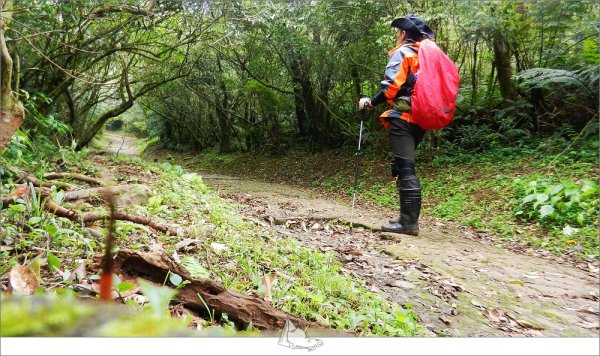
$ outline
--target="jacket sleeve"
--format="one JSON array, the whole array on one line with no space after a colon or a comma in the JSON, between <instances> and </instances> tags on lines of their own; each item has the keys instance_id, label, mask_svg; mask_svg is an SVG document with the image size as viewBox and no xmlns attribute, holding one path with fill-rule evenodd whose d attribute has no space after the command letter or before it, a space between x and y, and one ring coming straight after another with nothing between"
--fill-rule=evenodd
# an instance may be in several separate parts
<instances>
[{"instance_id":1,"label":"jacket sleeve","mask_svg":"<svg viewBox=\"0 0 600 356\"><path fill-rule=\"evenodd\" d=\"M387 101L390 105L394 105L394 99L401 87L406 81L409 67L401 47L401 48L394 52L388 61L384 75L384 79L381 83L381 90L376 95L371 98L371 104L374 106Z\"/></svg>"}]
</instances>

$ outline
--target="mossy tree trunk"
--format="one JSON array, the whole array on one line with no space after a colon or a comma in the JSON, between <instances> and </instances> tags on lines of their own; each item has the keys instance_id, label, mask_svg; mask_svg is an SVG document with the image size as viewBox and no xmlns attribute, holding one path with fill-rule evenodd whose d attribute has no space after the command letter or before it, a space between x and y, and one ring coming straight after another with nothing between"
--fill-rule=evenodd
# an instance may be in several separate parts
<instances>
[{"instance_id":1,"label":"mossy tree trunk","mask_svg":"<svg viewBox=\"0 0 600 356\"><path fill-rule=\"evenodd\" d=\"M8 28L8 24L10 20L10 12L4 10L11 8L11 1L5 0L0 0L0 94L0 150L2 150L7 146L10 139L22 124L24 119L24 107L12 90L13 60L6 44L5 33Z\"/></svg>"}]
</instances>

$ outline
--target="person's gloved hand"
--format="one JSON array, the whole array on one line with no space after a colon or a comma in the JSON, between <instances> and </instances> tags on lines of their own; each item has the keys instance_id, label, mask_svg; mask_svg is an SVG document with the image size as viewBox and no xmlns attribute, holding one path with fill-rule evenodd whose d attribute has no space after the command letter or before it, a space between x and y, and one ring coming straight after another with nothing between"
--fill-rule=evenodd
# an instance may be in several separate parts
<instances>
[{"instance_id":1,"label":"person's gloved hand","mask_svg":"<svg viewBox=\"0 0 600 356\"><path fill-rule=\"evenodd\" d=\"M359 110L363 110L372 107L370 99L366 97L364 97L359 100Z\"/></svg>"}]
</instances>

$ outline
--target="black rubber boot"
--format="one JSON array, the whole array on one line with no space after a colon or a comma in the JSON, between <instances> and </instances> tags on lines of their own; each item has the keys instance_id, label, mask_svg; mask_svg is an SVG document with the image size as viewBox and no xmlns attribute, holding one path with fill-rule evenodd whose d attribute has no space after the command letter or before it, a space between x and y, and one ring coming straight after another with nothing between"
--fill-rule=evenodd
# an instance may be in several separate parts
<instances>
[{"instance_id":1,"label":"black rubber boot","mask_svg":"<svg viewBox=\"0 0 600 356\"><path fill-rule=\"evenodd\" d=\"M382 226L381 230L387 232L391 232L404 234L418 236L419 232L418 219L419 219L421 204L421 189L420 184L417 178L414 174L414 163L401 159L396 159L396 172L400 175L397 181L397 185L400 196L400 216L399 220Z\"/></svg>"},{"instance_id":2,"label":"black rubber boot","mask_svg":"<svg viewBox=\"0 0 600 356\"><path fill-rule=\"evenodd\" d=\"M401 192L400 203L400 219L392 223L388 224L382 226L381 230L387 232L391 232L416 236L419 234L419 229L418 220L420 213L421 201L420 190L418 191L407 191Z\"/></svg>"}]
</instances>

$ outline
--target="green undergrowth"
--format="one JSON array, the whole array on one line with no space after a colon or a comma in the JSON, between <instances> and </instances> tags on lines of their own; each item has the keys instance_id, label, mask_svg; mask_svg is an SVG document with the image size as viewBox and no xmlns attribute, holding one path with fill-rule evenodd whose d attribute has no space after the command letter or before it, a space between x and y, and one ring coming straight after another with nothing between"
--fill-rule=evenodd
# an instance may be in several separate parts
<instances>
[{"instance_id":1,"label":"green undergrowth","mask_svg":"<svg viewBox=\"0 0 600 356\"><path fill-rule=\"evenodd\" d=\"M185 214L190 224L186 237L198 240L199 252L188 256L195 259L193 265L201 265L200 273L205 270L210 278L219 281L226 287L248 294L265 294L265 289L261 281L265 278L275 279L272 289L273 305L292 314L328 325L336 329L352 331L362 335L413 336L417 330L414 316L410 310L387 303L382 297L367 290L362 282L342 274L340 270L341 264L332 253L320 253L302 245L296 239L271 235L261 225L242 218L230 203L221 199L204 185L199 175L185 172L177 165L163 164L162 168L168 168L161 175L162 184L156 187L155 202L152 208L160 212L156 215L176 217ZM169 244L167 252L174 252L173 245Z\"/></svg>"},{"instance_id":2,"label":"green undergrowth","mask_svg":"<svg viewBox=\"0 0 600 356\"><path fill-rule=\"evenodd\" d=\"M147 203L126 208L126 212L151 217L153 221L171 226L180 231L177 237L157 232L146 226L124 221L116 221L117 248L129 248L149 252L159 248L176 257L194 277L207 278L220 282L227 288L249 295L265 296L268 292L263 282L267 277L272 283L272 303L275 307L308 320L319 322L338 330L354 332L360 335L395 336L415 336L420 329L409 306L392 305L379 295L369 292L362 281L343 274L334 254L316 252L292 238L272 235L259 224L248 220L237 214L234 204L223 200L205 185L199 175L187 172L178 165L166 162L161 164L145 163L138 158L104 157L104 164L111 167L110 173L130 179L138 172L154 178L149 181L152 193ZM103 241L88 229L67 219L58 217L43 210L41 197L32 194L31 198L0 210L2 246L0 274L4 274L17 263L28 265L37 272L41 281L36 293L44 295L51 294L58 289L71 289L77 283L66 277L80 265L88 269L97 269L93 260L102 254ZM83 153L71 154L64 152L71 160L66 170L85 171L92 175L105 168L91 160ZM107 212L102 205L62 202L63 193L53 190L52 199L68 208L82 212L88 211ZM207 325L225 327L230 324L226 315L217 318L207 309ZM51 328L45 333L46 321L41 321L38 326L42 332L31 331L30 335L58 335L62 329ZM181 287L187 282L167 275L164 283L173 288ZM3 182L2 191L10 191L17 186L10 178ZM124 291L132 287L124 281L115 286L115 290ZM189 246L175 247L185 239L195 240ZM137 310L145 308L130 300L127 306ZM78 318L69 314L60 319L67 323ZM123 326L121 336L132 335L127 328ZM100 233L106 233L106 227L99 223ZM28 328L22 329L19 335L27 335ZM125 175L118 172L127 167ZM55 318L54 313L48 313L49 318Z\"/></svg>"},{"instance_id":3,"label":"green undergrowth","mask_svg":"<svg viewBox=\"0 0 600 356\"><path fill-rule=\"evenodd\" d=\"M423 188L423 215L470 227L476 232L493 236L500 243L522 243L560 255L566 254L587 260L598 260L598 141L593 138L567 140L560 137L550 137L514 147L493 147L482 153L457 153L439 156L429 162L424 159L424 152L418 151L417 171ZM171 159L189 168L315 188L327 193L351 197L355 159L353 152L338 150L317 154L297 153L279 157L260 157L250 154L219 154L215 152L172 154L154 149L149 155ZM396 210L398 205L396 188L390 177L388 155L367 150L360 157L360 177L358 185L358 201ZM570 196L559 198L550 197L534 207L525 202L530 194L542 194L550 186ZM537 180L539 189L530 192L523 186Z\"/></svg>"}]
</instances>

